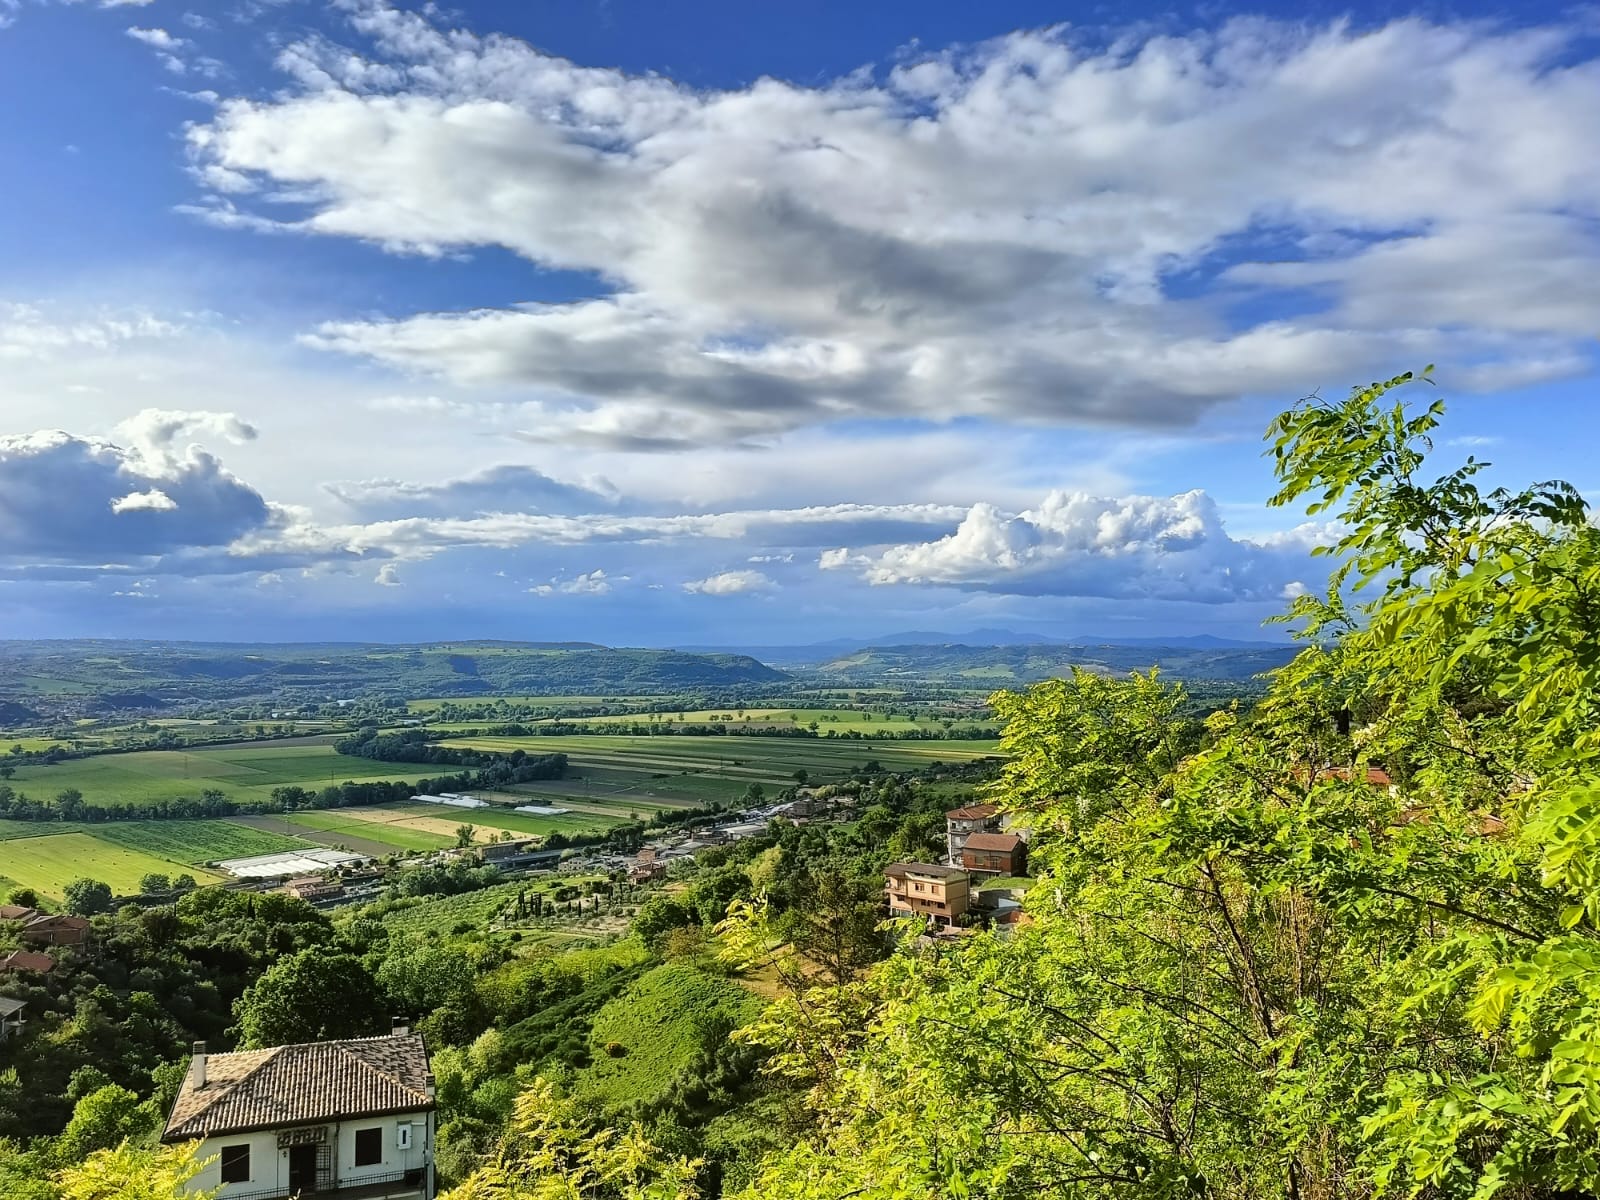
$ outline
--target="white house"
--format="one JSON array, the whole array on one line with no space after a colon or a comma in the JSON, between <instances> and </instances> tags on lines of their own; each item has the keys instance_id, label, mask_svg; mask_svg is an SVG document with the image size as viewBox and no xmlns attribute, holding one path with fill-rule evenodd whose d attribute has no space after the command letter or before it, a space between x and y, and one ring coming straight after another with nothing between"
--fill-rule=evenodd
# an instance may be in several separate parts
<instances>
[{"instance_id":1,"label":"white house","mask_svg":"<svg viewBox=\"0 0 1600 1200\"><path fill-rule=\"evenodd\" d=\"M189 1185L192 1191L223 1186L219 1200L280 1200L301 1195L326 1195L339 1200L433 1200L434 1190L435 1091L423 1038L400 1027L390 1036L283 1046L256 1051L209 1054L199 1042L161 1138L166 1143L200 1140L199 1159L214 1159Z\"/></svg>"}]
</instances>

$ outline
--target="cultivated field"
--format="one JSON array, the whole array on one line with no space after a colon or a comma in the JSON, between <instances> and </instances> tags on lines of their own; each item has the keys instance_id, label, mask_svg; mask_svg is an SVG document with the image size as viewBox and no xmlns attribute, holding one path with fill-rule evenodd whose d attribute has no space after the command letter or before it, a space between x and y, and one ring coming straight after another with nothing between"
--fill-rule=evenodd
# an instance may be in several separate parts
<instances>
[{"instance_id":1,"label":"cultivated field","mask_svg":"<svg viewBox=\"0 0 1600 1200\"><path fill-rule=\"evenodd\" d=\"M137 894L140 879L147 873L179 874L188 872L200 883L217 881L220 877L185 863L106 842L81 831L0 841L0 875L59 900L67 883L85 876L108 883L117 895Z\"/></svg>"},{"instance_id":2,"label":"cultivated field","mask_svg":"<svg viewBox=\"0 0 1600 1200\"><path fill-rule=\"evenodd\" d=\"M666 713L598 716L580 718L587 724L624 727L655 724L664 726L722 724L732 728L761 728L784 729L816 725L819 733L855 731L868 735L883 733L893 735L910 729L937 730L944 726L947 719L963 726L993 726L993 721L977 714L951 718L925 713L912 714L893 708L892 702L887 709L862 710L824 707L760 707L709 709Z\"/></svg>"},{"instance_id":3,"label":"cultivated field","mask_svg":"<svg viewBox=\"0 0 1600 1200\"><path fill-rule=\"evenodd\" d=\"M353 849L362 849L355 841L345 842L346 837L384 846L384 854L396 851L424 851L442 849L457 844L453 829L462 822L417 827L411 823L416 819L382 806L322 811L303 811L290 814L287 820L274 816L255 819L264 822L262 828L286 830L291 835L305 836L325 844L348 844Z\"/></svg>"},{"instance_id":4,"label":"cultivated field","mask_svg":"<svg viewBox=\"0 0 1600 1200\"><path fill-rule=\"evenodd\" d=\"M197 796L205 789L216 789L237 800L267 799L274 787L292 784L313 789L352 780L383 779L413 779L440 771L411 764L384 763L334 754L328 736L269 742L252 742L188 750L152 751L98 755L49 765L19 766L10 782L14 789L41 800L73 787L92 805L155 801Z\"/></svg>"},{"instance_id":5,"label":"cultivated field","mask_svg":"<svg viewBox=\"0 0 1600 1200\"><path fill-rule=\"evenodd\" d=\"M516 834L544 836L557 831L570 835L602 832L624 821L628 815L608 812L571 812L554 816L520 813L497 807L467 810L422 803L386 806L386 811L408 815L413 814L420 819L432 818L445 820L453 841L455 827L468 823L479 830L478 841L487 840L487 835L497 831L509 831ZM529 796L508 792L477 792L483 798L502 802L530 803Z\"/></svg>"},{"instance_id":6,"label":"cultivated field","mask_svg":"<svg viewBox=\"0 0 1600 1200\"><path fill-rule=\"evenodd\" d=\"M386 927L407 933L445 933L462 924L484 930L519 893L543 893L548 903L560 889L577 886L587 894L587 885L603 877L552 874L528 878L458 895L421 899L414 903L404 902L381 918Z\"/></svg>"},{"instance_id":7,"label":"cultivated field","mask_svg":"<svg viewBox=\"0 0 1600 1200\"><path fill-rule=\"evenodd\" d=\"M305 840L243 826L229 820L167 820L163 821L108 822L88 827L96 840L177 862L196 864L305 848Z\"/></svg>"},{"instance_id":8,"label":"cultivated field","mask_svg":"<svg viewBox=\"0 0 1600 1200\"><path fill-rule=\"evenodd\" d=\"M605 734L578 734L564 738L484 738L446 739L445 746L465 746L480 750L525 750L530 754L566 754L570 763L566 780L527 785L546 793L588 779L599 782L609 772L642 775L657 781L685 773L746 784L790 784L796 771L805 770L815 782L838 782L871 761L891 771L918 770L935 762L961 762L999 753L997 741L882 741L824 738L688 738L681 736L614 738Z\"/></svg>"}]
</instances>

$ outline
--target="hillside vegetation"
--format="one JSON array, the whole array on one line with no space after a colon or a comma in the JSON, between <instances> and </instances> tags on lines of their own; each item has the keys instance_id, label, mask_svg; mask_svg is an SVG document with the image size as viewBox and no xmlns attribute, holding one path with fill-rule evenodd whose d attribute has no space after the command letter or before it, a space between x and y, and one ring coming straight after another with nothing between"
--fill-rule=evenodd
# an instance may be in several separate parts
<instances>
[{"instance_id":1,"label":"hillside vegetation","mask_svg":"<svg viewBox=\"0 0 1600 1200\"><path fill-rule=\"evenodd\" d=\"M970 685L1027 683L1068 674L1074 667L1111 675L1157 668L1170 677L1188 680L1247 681L1286 664L1297 652L1294 646L1256 648L1130 645L1029 645L991 646L911 644L868 648L826 661L816 668L818 673L838 682L903 679L964 681Z\"/></svg>"},{"instance_id":2,"label":"hillside vegetation","mask_svg":"<svg viewBox=\"0 0 1600 1200\"><path fill-rule=\"evenodd\" d=\"M37 709L45 699L87 698L96 709L139 708L200 700L281 697L289 699L357 694L400 697L505 694L542 695L601 692L652 693L777 682L787 677L747 656L734 654L691 654L668 650L617 649L586 643L467 642L408 645L326 644L224 644L78 640L0 642L0 698Z\"/></svg>"}]
</instances>

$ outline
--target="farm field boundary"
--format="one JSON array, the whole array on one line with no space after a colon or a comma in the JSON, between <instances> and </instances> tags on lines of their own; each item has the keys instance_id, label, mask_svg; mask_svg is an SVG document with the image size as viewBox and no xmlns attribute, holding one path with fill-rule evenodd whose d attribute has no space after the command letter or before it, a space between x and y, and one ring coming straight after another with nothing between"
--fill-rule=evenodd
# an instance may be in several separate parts
<instances>
[{"instance_id":1,"label":"farm field boundary","mask_svg":"<svg viewBox=\"0 0 1600 1200\"><path fill-rule=\"evenodd\" d=\"M202 883L219 881L221 877L188 864L106 842L86 833L72 832L0 842L0 875L59 900L67 883L85 877L104 881L119 895L137 894L142 876L152 873L172 874L189 873Z\"/></svg>"}]
</instances>

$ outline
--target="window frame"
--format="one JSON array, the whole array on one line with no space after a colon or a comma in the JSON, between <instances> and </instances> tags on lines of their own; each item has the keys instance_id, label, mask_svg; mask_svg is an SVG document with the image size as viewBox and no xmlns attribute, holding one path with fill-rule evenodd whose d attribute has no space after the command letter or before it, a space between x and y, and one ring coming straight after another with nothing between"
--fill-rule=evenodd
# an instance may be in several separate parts
<instances>
[{"instance_id":1,"label":"window frame","mask_svg":"<svg viewBox=\"0 0 1600 1200\"><path fill-rule=\"evenodd\" d=\"M219 1147L219 1160L218 1164L220 1183L246 1183L251 1181L251 1144L247 1142ZM236 1173L242 1161L243 1175Z\"/></svg>"},{"instance_id":2,"label":"window frame","mask_svg":"<svg viewBox=\"0 0 1600 1200\"><path fill-rule=\"evenodd\" d=\"M384 1144L383 1137L385 1126L374 1126L355 1130L353 1141L353 1167L364 1167L382 1165ZM372 1150L377 1156L370 1159L362 1159L363 1135L373 1135Z\"/></svg>"}]
</instances>

